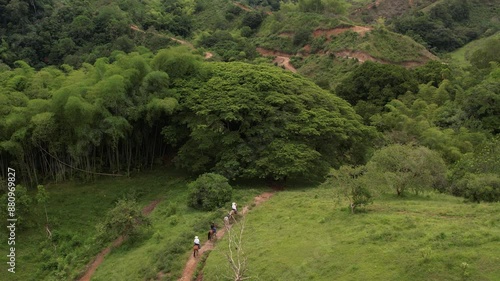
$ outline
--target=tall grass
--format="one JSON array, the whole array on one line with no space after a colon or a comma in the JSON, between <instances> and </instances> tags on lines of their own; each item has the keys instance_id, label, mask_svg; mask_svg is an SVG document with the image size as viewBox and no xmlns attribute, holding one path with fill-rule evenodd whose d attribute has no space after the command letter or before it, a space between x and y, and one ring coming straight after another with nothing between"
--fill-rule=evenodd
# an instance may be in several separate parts
<instances>
[{"instance_id":1,"label":"tall grass","mask_svg":"<svg viewBox=\"0 0 500 281\"><path fill-rule=\"evenodd\" d=\"M245 239L243 246L247 254L249 265L249 276L256 280L478 280L500 280L500 273L498 252L500 243L500 204L464 204L459 199L444 195L435 194L421 197L396 198L391 195L377 200L360 214L351 215L345 206L336 205L331 190L319 188L279 192L267 202L257 207L247 215ZM229 273L224 254L225 246L215 248L208 259L204 271L205 280L231 280L224 277ZM227 243L223 240L220 245Z\"/></svg>"},{"instance_id":2,"label":"tall grass","mask_svg":"<svg viewBox=\"0 0 500 281\"><path fill-rule=\"evenodd\" d=\"M173 170L158 170L144 173L131 178L105 178L92 183L78 183L50 184L45 186L49 196L47 207L50 228L52 232L52 240L48 239L44 229L45 215L39 211L33 218L36 222L34 227L26 230L18 230L16 234L16 273L4 278L4 274L0 275L0 280L74 280L82 273L86 265L103 249L95 239L96 226L102 219L106 212L115 206L115 202L124 197L136 199L141 207L156 199L163 199L150 216L152 220L152 227L133 240L129 240L106 256L105 261L98 269L93 278L97 280L142 280L146 277L154 277L159 271L168 272L172 276L177 276L181 273L191 247L192 238L197 235L204 240L211 221L218 219L222 222L223 210L212 212L198 212L186 207L187 183L191 179L185 175ZM262 185L256 184L247 188L236 188L233 199L242 204L252 201ZM7 243L0 243L0 253L7 253ZM0 270L7 273L7 263L2 263ZM225 208L230 210L230 201ZM7 241L3 235L1 241Z\"/></svg>"},{"instance_id":3,"label":"tall grass","mask_svg":"<svg viewBox=\"0 0 500 281\"><path fill-rule=\"evenodd\" d=\"M471 66L470 59L473 53L479 49L483 48L486 41L493 38L500 38L500 32L498 32L493 35L473 41L460 48L449 54L449 63L460 66L465 68Z\"/></svg>"}]
</instances>

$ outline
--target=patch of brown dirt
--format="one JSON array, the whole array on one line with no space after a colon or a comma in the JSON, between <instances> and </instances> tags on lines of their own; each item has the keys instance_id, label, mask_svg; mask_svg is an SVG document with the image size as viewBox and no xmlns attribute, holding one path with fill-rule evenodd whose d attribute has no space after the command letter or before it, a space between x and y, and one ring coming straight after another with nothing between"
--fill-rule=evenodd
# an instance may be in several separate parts
<instances>
[{"instance_id":1,"label":"patch of brown dirt","mask_svg":"<svg viewBox=\"0 0 500 281\"><path fill-rule=\"evenodd\" d=\"M309 54L311 52L311 48L310 44L308 44L303 47L303 51L307 54Z\"/></svg>"},{"instance_id":2,"label":"patch of brown dirt","mask_svg":"<svg viewBox=\"0 0 500 281\"><path fill-rule=\"evenodd\" d=\"M259 195L254 198L254 202L256 206L266 201L275 194L271 192L266 192Z\"/></svg>"},{"instance_id":3,"label":"patch of brown dirt","mask_svg":"<svg viewBox=\"0 0 500 281\"><path fill-rule=\"evenodd\" d=\"M109 254L112 249L118 247L125 241L125 237L121 234L114 242L113 240L112 246L106 248L99 253L92 262L88 265L86 270L83 276L78 281L90 281L91 278L100 264L104 261L104 257ZM156 207L162 199L156 199L142 209L142 213L145 215L149 215Z\"/></svg>"},{"instance_id":4,"label":"patch of brown dirt","mask_svg":"<svg viewBox=\"0 0 500 281\"><path fill-rule=\"evenodd\" d=\"M207 251L214 249L214 243L211 241L206 241L202 246L198 254L199 254L197 258L193 257L192 252L186 264L181 278L178 279L178 281L188 281L192 280L194 273L196 269L198 260L206 250ZM254 198L254 203L256 206L268 200L274 193L270 192L266 192L259 195ZM226 231L225 227L217 231L216 236L218 240L222 238ZM242 215L246 215L249 210L249 206L244 206L241 212Z\"/></svg>"},{"instance_id":5,"label":"patch of brown dirt","mask_svg":"<svg viewBox=\"0 0 500 281\"><path fill-rule=\"evenodd\" d=\"M334 54L338 57L343 57L352 59L356 59L360 62L362 63L367 61L371 61L380 63L385 64L389 64L400 65L406 68L414 68L420 66L424 64L429 60L432 58L426 59L422 61L406 61L398 63L396 63L380 59L373 57L367 53L362 51L344 50L343 51L337 52Z\"/></svg>"},{"instance_id":6,"label":"patch of brown dirt","mask_svg":"<svg viewBox=\"0 0 500 281\"><path fill-rule=\"evenodd\" d=\"M252 11L253 10L249 7L241 3L237 2L233 2L234 5L248 12Z\"/></svg>"},{"instance_id":7,"label":"patch of brown dirt","mask_svg":"<svg viewBox=\"0 0 500 281\"><path fill-rule=\"evenodd\" d=\"M290 62L290 59L291 55L286 53L273 50L264 49L264 48L257 47L256 50L263 56L275 56L275 58L272 63L276 63L278 66L282 66L286 69L295 73L297 71Z\"/></svg>"},{"instance_id":8,"label":"patch of brown dirt","mask_svg":"<svg viewBox=\"0 0 500 281\"><path fill-rule=\"evenodd\" d=\"M295 33L293 32L283 32L277 35L280 37L290 38L293 37Z\"/></svg>"},{"instance_id":9,"label":"patch of brown dirt","mask_svg":"<svg viewBox=\"0 0 500 281\"><path fill-rule=\"evenodd\" d=\"M213 57L213 53L209 52L205 52L204 58L207 59L209 59Z\"/></svg>"},{"instance_id":10,"label":"patch of brown dirt","mask_svg":"<svg viewBox=\"0 0 500 281\"><path fill-rule=\"evenodd\" d=\"M173 37L169 37L169 39L170 39L181 44L181 45L185 45L193 49L195 49L194 46L190 43L184 40L178 39Z\"/></svg>"},{"instance_id":11,"label":"patch of brown dirt","mask_svg":"<svg viewBox=\"0 0 500 281\"><path fill-rule=\"evenodd\" d=\"M297 71L290 62L290 58L288 57L280 56L276 56L276 57L273 61L273 63L275 63L279 66L283 66L285 69L293 72L296 73Z\"/></svg>"}]
</instances>

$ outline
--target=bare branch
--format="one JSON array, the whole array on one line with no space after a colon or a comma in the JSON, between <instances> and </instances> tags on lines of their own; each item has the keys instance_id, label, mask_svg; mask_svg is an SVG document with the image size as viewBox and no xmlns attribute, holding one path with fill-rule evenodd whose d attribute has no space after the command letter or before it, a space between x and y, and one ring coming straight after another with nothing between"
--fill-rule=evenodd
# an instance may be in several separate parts
<instances>
[{"instance_id":1,"label":"bare branch","mask_svg":"<svg viewBox=\"0 0 500 281\"><path fill-rule=\"evenodd\" d=\"M245 221L243 218L240 222L233 225L227 230L228 244L228 251L226 254L226 258L228 259L229 267L231 268L233 281L240 281L252 278L250 277L244 276L247 270L247 259L244 252L242 245L243 238L245 227ZM239 232L235 234L234 227L239 227Z\"/></svg>"}]
</instances>

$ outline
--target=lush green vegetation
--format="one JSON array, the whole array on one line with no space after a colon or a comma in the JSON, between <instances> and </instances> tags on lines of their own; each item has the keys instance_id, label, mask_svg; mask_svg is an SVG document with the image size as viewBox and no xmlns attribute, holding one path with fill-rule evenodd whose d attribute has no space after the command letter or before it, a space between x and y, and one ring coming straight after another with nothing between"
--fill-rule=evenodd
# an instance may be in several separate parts
<instances>
[{"instance_id":1,"label":"lush green vegetation","mask_svg":"<svg viewBox=\"0 0 500 281\"><path fill-rule=\"evenodd\" d=\"M17 169L16 197L19 239L17 280L70 280L79 277L90 259L119 235L128 236L125 244L111 253L95 274L95 280L141 280L155 277L161 270L169 280L179 277L195 233L204 239L210 221L220 218L232 198L242 207L264 188L244 182L265 179L267 185L290 188L271 200L271 207L259 207L248 218L249 271L245 273L265 280L346 279L470 280L499 279L492 245L498 242L498 202L500 198L500 43L498 37L498 0L482 1L471 0L413 1L415 7L397 12L398 18L371 18L372 26L359 26L358 19L395 12L375 10L385 7L376 1L302 0L285 2L252 0L240 3L225 0L121 1L0 1L0 216L5 218L7 195L6 167ZM217 247L204 270L209 281L225 273L222 247ZM260 58L258 52L279 56L274 63L293 64L298 74L269 65L273 58ZM139 210L152 200L163 199L151 216L144 217ZM451 55L444 54L482 36ZM307 182L303 188L292 188L299 182ZM321 250L330 258L319 260ZM443 63L428 50L440 55ZM458 199L437 192L463 197ZM388 1L396 6L403 1Z\"/></svg>"},{"instance_id":2,"label":"lush green vegetation","mask_svg":"<svg viewBox=\"0 0 500 281\"><path fill-rule=\"evenodd\" d=\"M200 176L193 182L189 184L188 205L196 209L207 210L214 210L221 207L226 203L231 200L232 194L232 188L229 184L227 179L220 175L212 173L207 173Z\"/></svg>"},{"instance_id":3,"label":"lush green vegetation","mask_svg":"<svg viewBox=\"0 0 500 281\"><path fill-rule=\"evenodd\" d=\"M499 30L498 19L498 1L494 0L490 1L484 1L468 0L464 1L452 0L445 0L431 6L427 9L423 11L417 11L412 14L405 15L399 18L395 19L392 23L396 31L413 37L417 41L426 44L429 48L439 52L446 51L452 51L462 46L471 41L484 35L488 36Z\"/></svg>"},{"instance_id":4,"label":"lush green vegetation","mask_svg":"<svg viewBox=\"0 0 500 281\"><path fill-rule=\"evenodd\" d=\"M229 178L271 178L279 180L289 177L320 177L326 174L331 165L337 166L344 162L362 162L370 145L368 139L375 136L375 131L363 124L350 105L343 100L322 90L311 82L271 66L242 64L201 63L200 58L182 49L163 50L152 58L150 53L117 53L109 59L99 59L96 63L77 70L67 67L62 70L52 67L36 71L20 61L17 69L0 73L4 98L0 145L6 156L1 164L3 168L10 163L21 167L26 181L37 183L48 179L55 180L74 177L88 178L103 172L128 174L135 169L141 169L174 156L175 164L197 174L213 170Z\"/></svg>"},{"instance_id":5,"label":"lush green vegetation","mask_svg":"<svg viewBox=\"0 0 500 281\"><path fill-rule=\"evenodd\" d=\"M247 276L262 280L442 280L495 280L500 278L498 265L497 245L500 240L499 204L463 204L460 199L435 193L397 198L393 194L380 197L358 214L352 216L347 202L336 203L333 187L318 188L298 188L275 194L268 202L254 208L246 217L242 246L248 263ZM204 279L209 280L234 280L226 278L230 273L226 257L228 241L224 238L211 253L204 269Z\"/></svg>"},{"instance_id":6,"label":"lush green vegetation","mask_svg":"<svg viewBox=\"0 0 500 281\"><path fill-rule=\"evenodd\" d=\"M109 280L111 275L116 280L141 280L146 276L151 278L161 271L177 277L181 273L194 236L198 235L204 242L210 221L219 220L221 226L223 213L232 207L228 201L223 207L212 212L197 211L187 206L187 185L189 178L179 171L160 169L129 178L108 178L85 184L74 182L47 185L46 189L49 196L47 201L48 223L52 235L49 239L45 228L46 220L42 205L38 204L31 205L32 210L26 218L32 227L17 232L16 254L18 267L15 273L8 280L72 280L81 275L84 268L103 248L102 240L96 240L99 236L99 223L104 222L106 214L110 214L121 199L136 200L141 208L158 199L162 200L148 217L151 222L151 226L128 240L119 248L110 253L94 275L96 280ZM257 183L242 189L236 186L232 198L241 204L247 204L263 189ZM1 243L0 251L7 252L7 243ZM2 230L0 240L6 241L6 233ZM28 195L33 199L37 193L31 191ZM3 263L0 269L6 272L7 265Z\"/></svg>"},{"instance_id":7,"label":"lush green vegetation","mask_svg":"<svg viewBox=\"0 0 500 281\"><path fill-rule=\"evenodd\" d=\"M488 42L492 39L500 39L500 32L497 33L488 37L482 38L471 42L459 49L453 52L449 53L450 58L449 59L450 63L456 64L465 68L471 66L471 63L470 63L472 56L477 50L484 49L487 42Z\"/></svg>"}]
</instances>

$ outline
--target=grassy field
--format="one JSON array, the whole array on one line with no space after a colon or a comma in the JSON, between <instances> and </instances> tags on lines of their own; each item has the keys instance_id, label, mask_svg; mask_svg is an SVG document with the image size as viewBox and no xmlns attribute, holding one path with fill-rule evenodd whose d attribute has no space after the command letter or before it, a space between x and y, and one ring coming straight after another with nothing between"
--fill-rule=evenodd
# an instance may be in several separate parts
<instances>
[{"instance_id":1,"label":"grassy field","mask_svg":"<svg viewBox=\"0 0 500 281\"><path fill-rule=\"evenodd\" d=\"M98 281L119 280L145 280L154 279L159 271L168 273L163 280L178 280L187 260L191 254L192 241L195 235L199 236L202 244L207 240L206 234L209 228L210 221L215 221L218 225L223 226L223 210L212 212L196 211L186 206L187 195L185 187L175 189L167 195L165 200L151 214L153 234L140 243L127 243L106 257L103 263L96 272L92 280ZM263 189L250 187L235 190L234 199L241 205L247 204ZM230 210L230 203L226 209Z\"/></svg>"},{"instance_id":2,"label":"grassy field","mask_svg":"<svg viewBox=\"0 0 500 281\"><path fill-rule=\"evenodd\" d=\"M160 271L169 272L173 278L181 273L190 248L193 236L199 234L200 238L206 239L204 234L209 227L208 223L215 217L222 217L221 212L198 212L186 207L186 184L190 179L185 175L172 170L149 171L131 178L105 178L92 183L70 183L45 185L49 195L47 208L52 234L52 241L48 240L44 229L45 217L42 212L36 212L37 216L32 217L35 222L33 227L26 230L16 230L16 273L4 278L8 265L2 262L0 280L73 280L81 274L86 264L104 248L95 241L96 227L108 210L114 207L117 200L125 197L135 198L141 207L158 198L163 199L150 216L152 220L152 228L134 241L127 241L119 248L111 252L96 272L94 280L144 280L145 276L153 277ZM233 195L234 199L243 204L251 201L254 195L260 193L258 183L243 189L236 189ZM7 253L7 243L1 243L0 253ZM6 241L5 232L1 232L1 240Z\"/></svg>"},{"instance_id":3,"label":"grassy field","mask_svg":"<svg viewBox=\"0 0 500 281\"><path fill-rule=\"evenodd\" d=\"M378 199L359 214L351 215L344 206L337 204L330 189L324 188L289 187L286 191L277 193L268 201L254 208L247 214L244 246L249 260L249 274L255 280L500 280L500 273L498 252L500 248L500 204L465 204L461 199L439 194L399 199L390 194ZM142 207L155 199L163 198L151 215L152 227L139 238L127 241L108 255L95 274L93 280L143 280L155 277L159 271L167 273L164 280L177 280L189 255L193 236L198 234L204 243L209 220L220 220L225 209L214 212L199 212L186 207L186 183L190 180L185 175L171 170L148 172L132 178L107 178L90 184L70 183L45 186L49 192L48 214L55 243L49 243L42 226L16 233L18 238L16 274L10 275L8 280L74 280L82 271L84 267L102 248L95 240L96 225L120 197L135 197ZM204 280L225 280L228 273L227 262L224 256L228 244L223 239L211 253L204 269ZM242 206L251 204L254 196L268 189L261 183L245 183L236 186L233 198ZM4 242L0 250L6 253Z\"/></svg>"},{"instance_id":4,"label":"grassy field","mask_svg":"<svg viewBox=\"0 0 500 281\"><path fill-rule=\"evenodd\" d=\"M397 198L388 194L367 207L364 212L352 216L343 206L336 204L331 190L324 188L290 190L278 193L268 201L255 208L247 215L243 247L247 255L250 280L500 280L500 256L500 204L465 204L461 199L439 194L417 197ZM229 270L224 255L227 251L227 241L222 240L208 258L204 271L204 280L228 280Z\"/></svg>"},{"instance_id":5,"label":"grassy field","mask_svg":"<svg viewBox=\"0 0 500 281\"><path fill-rule=\"evenodd\" d=\"M469 60L473 53L484 45L487 40L494 38L500 38L500 32L498 32L491 36L479 39L471 42L459 49L455 51L450 53L450 63L455 64L462 67L467 67L471 66Z\"/></svg>"}]
</instances>

